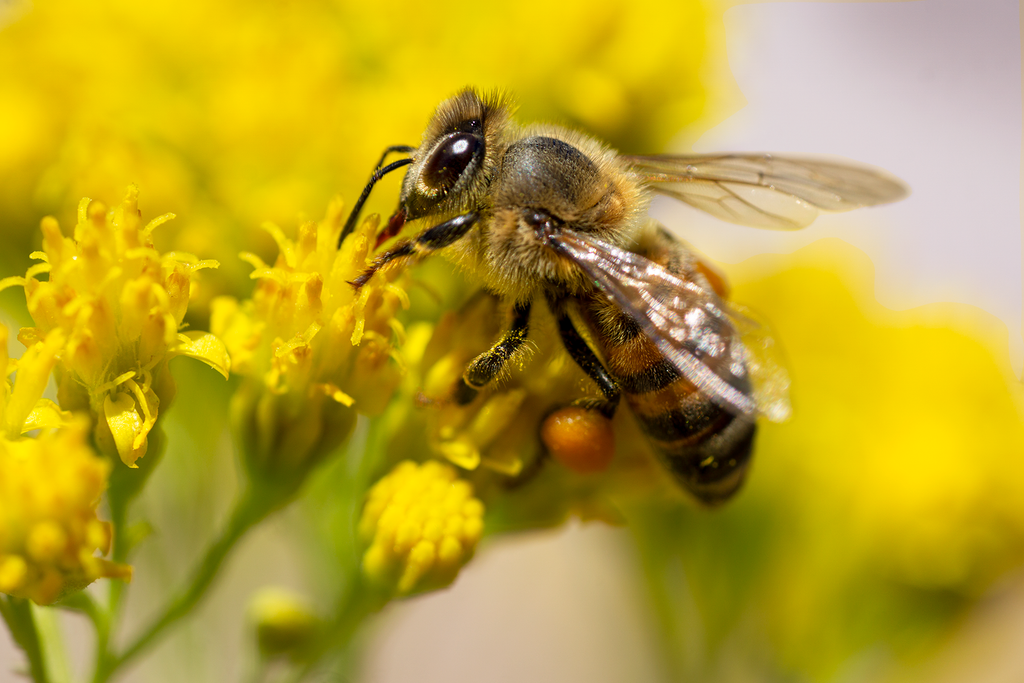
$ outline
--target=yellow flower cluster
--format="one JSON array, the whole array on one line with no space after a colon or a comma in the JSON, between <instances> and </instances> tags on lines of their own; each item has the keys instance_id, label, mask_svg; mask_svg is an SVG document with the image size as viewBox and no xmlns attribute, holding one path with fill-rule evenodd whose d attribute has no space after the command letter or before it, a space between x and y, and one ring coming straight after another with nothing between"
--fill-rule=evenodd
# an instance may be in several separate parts
<instances>
[{"instance_id":1,"label":"yellow flower cluster","mask_svg":"<svg viewBox=\"0 0 1024 683\"><path fill-rule=\"evenodd\" d=\"M6 358L7 330L0 325L0 364L6 368L0 400L4 429L0 437L0 592L46 604L101 577L131 578L131 567L113 563L95 556L96 549L107 554L111 540L111 526L97 519L96 508L107 483L110 462L96 456L86 443L88 429L85 422L74 420L49 400L40 398L60 347L60 334L30 347L19 361ZM20 433L35 429L44 429L38 438L23 438ZM18 381L12 385L7 376L16 371Z\"/></svg>"},{"instance_id":2,"label":"yellow flower cluster","mask_svg":"<svg viewBox=\"0 0 1024 683\"><path fill-rule=\"evenodd\" d=\"M81 589L100 577L131 579L132 567L111 562L95 555L95 550L107 554L111 541L111 525L96 518L96 507L105 488L110 467L109 462L95 455L86 443L88 431L86 424L76 424L36 438L13 441L0 438L0 592L31 599L39 604L49 604L68 592Z\"/></svg>"},{"instance_id":3,"label":"yellow flower cluster","mask_svg":"<svg viewBox=\"0 0 1024 683\"><path fill-rule=\"evenodd\" d=\"M467 85L506 88L517 94L531 119L572 121L625 148L656 151L705 112L708 103L709 51L724 62L720 9L708 0L573 0L557 3L527 0L508 7L458 0L437 4L400 0L385 10L368 3L302 3L288 8L234 1L214 4L197 0L114 1L97 3L56 0L45 3L1 3L0 80L0 214L21 244L27 244L36 205L67 209L82 195L114 196L126 178L135 178L157 206L171 206L190 219L180 226L179 248L220 259L231 283L245 275L232 256L253 242L248 227L264 220L287 221L298 206L313 206L340 186L355 192L385 145L416 141L428 114L440 100ZM526 40L505 41L501 49L483 50L466 36L530 35L540 16L550 25L573 27L538 51ZM419 30L406 32L400 45L392 44L394 15ZM385 193L370 209L395 203ZM222 26L239 28L226 37Z\"/></svg>"},{"instance_id":4,"label":"yellow flower cluster","mask_svg":"<svg viewBox=\"0 0 1024 683\"><path fill-rule=\"evenodd\" d=\"M896 313L884 309L872 299L873 268L866 255L836 240L818 242L788 257L764 256L752 262L750 270L756 273L761 263L783 261L778 275L738 285L738 294L762 311L778 301L800 302L770 311L773 324L788 350L798 405L791 422L763 429L758 475L751 488L772 486L799 519L822 521L806 527L825 536L816 524L828 524L829 538L842 539L844 572L855 560L898 580L922 588L953 588L963 592L981 591L1004 571L1024 560L1024 424L1024 390L1006 366L1006 328L974 308L949 304ZM840 278L850 282L861 302L855 303ZM819 311L828 311L828 325L824 327ZM801 494L786 499L785 491Z\"/></svg>"},{"instance_id":5,"label":"yellow flower cluster","mask_svg":"<svg viewBox=\"0 0 1024 683\"><path fill-rule=\"evenodd\" d=\"M617 502L620 497L680 496L667 477L661 474L644 438L623 407L613 421L578 407L581 402L601 399L600 391L569 357L558 339L557 324L544 305L533 308L529 341L493 383L481 390L469 405L456 405L452 395L467 365L499 338L507 321L499 300L479 290L458 310L444 313L436 326L421 323L410 326L404 354L410 369L399 395L382 420L387 451L418 459L441 458L467 471L477 496L488 506L491 523L500 530L546 527L559 524L570 516L622 524ZM586 415L584 420L565 420L566 415Z\"/></svg>"},{"instance_id":6,"label":"yellow flower cluster","mask_svg":"<svg viewBox=\"0 0 1024 683\"><path fill-rule=\"evenodd\" d=\"M265 265L254 253L241 256L255 267L251 277L259 280L252 299L241 302L226 296L213 301L211 327L227 344L235 372L249 378L233 399L232 418L245 443L247 463L265 473L303 472L348 435L357 413L376 414L383 410L400 379L402 368L392 337L401 342L405 332L393 315L408 303L405 290L396 280L407 277L398 270L379 273L357 292L350 283L369 265L377 224L367 220L337 248L344 217L341 199L333 200L322 221L303 223L295 240L288 239L277 226L265 225L281 250L274 266Z\"/></svg>"},{"instance_id":7,"label":"yellow flower cluster","mask_svg":"<svg viewBox=\"0 0 1024 683\"><path fill-rule=\"evenodd\" d=\"M443 457L466 470L474 470L481 465L507 476L515 476L538 457L541 445L537 435L542 418L555 407L566 405L586 394L588 382L556 342L539 348L531 344L509 363L503 377L487 388L468 406L457 406L451 401L452 392L468 364L476 355L485 351L500 337L503 323L499 301L481 292L472 298L462 310L444 315L420 353L410 356L422 374L422 385L416 389L427 409L429 444L433 455ZM542 307L535 307L531 321L531 339L557 339L550 316Z\"/></svg>"},{"instance_id":8,"label":"yellow flower cluster","mask_svg":"<svg viewBox=\"0 0 1024 683\"><path fill-rule=\"evenodd\" d=\"M451 582L464 564L470 559L483 532L483 504L473 496L473 487L469 482L459 479L453 467L437 461L429 461L421 465L404 460L373 486L369 493L359 527L360 536L369 546L363 557L364 573L374 582L394 589L398 594L406 594L414 590L441 587Z\"/></svg>"},{"instance_id":9,"label":"yellow flower cluster","mask_svg":"<svg viewBox=\"0 0 1024 683\"><path fill-rule=\"evenodd\" d=\"M96 442L105 453L116 454L130 467L147 452L147 436L158 418L160 405L172 399L175 385L167 372L167 361L178 354L197 358L227 376L228 360L223 344L207 332L179 332L188 304L194 271L218 265L183 253L160 254L153 246L152 231L174 216L169 213L142 225L138 203L138 189L131 185L123 202L109 213L102 204L83 198L72 238L65 237L52 216L42 220L43 250L32 255L43 262L31 267L24 278L7 278L0 282L0 289L13 285L23 285L35 328L22 328L19 338L28 348L40 342L59 346L58 396L63 409L89 411L93 417ZM36 279L41 273L48 273L48 280Z\"/></svg>"},{"instance_id":10,"label":"yellow flower cluster","mask_svg":"<svg viewBox=\"0 0 1024 683\"><path fill-rule=\"evenodd\" d=\"M411 327L405 353L412 370L401 395L387 415L388 451L445 459L469 472L479 497L492 509L492 520L502 528L531 528L559 524L571 515L617 523L623 521L612 501L622 496L678 495L667 478L662 476L644 438L623 407L613 421L577 408L578 402L602 398L599 390L568 355L559 340L556 322L544 305L533 307L529 342L506 366L504 373L467 405L455 405L452 393L469 362L493 344L507 323L499 300L478 291L458 311L445 313L435 328L423 325ZM585 420L564 420L567 415L585 415Z\"/></svg>"}]
</instances>

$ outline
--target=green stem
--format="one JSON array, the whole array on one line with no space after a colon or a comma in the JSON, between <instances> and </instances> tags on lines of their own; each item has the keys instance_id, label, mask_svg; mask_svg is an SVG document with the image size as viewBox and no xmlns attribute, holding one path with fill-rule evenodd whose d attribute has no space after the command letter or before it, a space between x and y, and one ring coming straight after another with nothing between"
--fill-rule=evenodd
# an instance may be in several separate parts
<instances>
[{"instance_id":1,"label":"green stem","mask_svg":"<svg viewBox=\"0 0 1024 683\"><path fill-rule=\"evenodd\" d=\"M36 683L45 683L49 681L46 670L40 641L31 606L28 600L13 597L7 598L0 597L0 612L18 646L23 650L28 660L32 680Z\"/></svg>"},{"instance_id":2,"label":"green stem","mask_svg":"<svg viewBox=\"0 0 1024 683\"><path fill-rule=\"evenodd\" d=\"M302 655L301 659L285 680L289 683L299 683L317 671L325 658L332 654L346 655L354 638L369 616L383 608L387 604L389 596L364 584L361 569L361 547L357 537L356 528L370 480L380 464L379 459L371 455L386 452L382 444L385 432L378 421L361 440L358 436L349 444L347 455L339 467L344 467L344 474L332 481L332 489L340 500L346 501L344 527L349 531L346 535L349 562L344 563L338 570L343 588L335 604L333 612L316 641ZM264 661L263 666L257 673L257 682L265 678L269 661Z\"/></svg>"},{"instance_id":3,"label":"green stem","mask_svg":"<svg viewBox=\"0 0 1024 683\"><path fill-rule=\"evenodd\" d=\"M138 462L138 467L134 469L125 467L114 457L114 465L108 485L107 499L109 504L111 523L114 532L112 552L112 561L127 565L129 556L139 539L133 538L127 523L129 508L159 464L166 449L166 443L161 420L157 420L157 426L149 432L147 455ZM111 658L109 647L110 625L117 622L126 585L124 581L114 581L110 582L104 632L98 629L97 648L97 662Z\"/></svg>"},{"instance_id":4,"label":"green stem","mask_svg":"<svg viewBox=\"0 0 1024 683\"><path fill-rule=\"evenodd\" d=\"M220 535L208 549L195 571L189 584L174 597L155 620L132 642L118 655L108 655L98 662L93 682L102 683L111 678L118 669L140 655L160 638L167 628L190 613L205 595L227 556L244 534L274 508L266 496L260 495L250 489L238 499L227 524Z\"/></svg>"},{"instance_id":5,"label":"green stem","mask_svg":"<svg viewBox=\"0 0 1024 683\"><path fill-rule=\"evenodd\" d=\"M625 514L638 552L653 615L657 624L657 633L662 651L664 664L671 680L705 680L703 649L704 635L699 613L694 603L677 539L684 522L675 511L655 504L626 507Z\"/></svg>"},{"instance_id":6,"label":"green stem","mask_svg":"<svg viewBox=\"0 0 1024 683\"><path fill-rule=\"evenodd\" d=\"M314 646L306 653L304 663L294 671L287 683L299 683L313 673L325 657L331 653L344 653L361 626L365 623L367 617L382 608L387 602L386 596L371 589L362 582L358 568L354 573L338 603L334 617Z\"/></svg>"},{"instance_id":7,"label":"green stem","mask_svg":"<svg viewBox=\"0 0 1024 683\"><path fill-rule=\"evenodd\" d=\"M109 647L109 639L111 627L111 613L103 608L88 592L83 590L65 597L55 606L62 609L77 612L87 617L92 624L96 634L95 659L95 667L99 668L101 662L110 658Z\"/></svg>"}]
</instances>

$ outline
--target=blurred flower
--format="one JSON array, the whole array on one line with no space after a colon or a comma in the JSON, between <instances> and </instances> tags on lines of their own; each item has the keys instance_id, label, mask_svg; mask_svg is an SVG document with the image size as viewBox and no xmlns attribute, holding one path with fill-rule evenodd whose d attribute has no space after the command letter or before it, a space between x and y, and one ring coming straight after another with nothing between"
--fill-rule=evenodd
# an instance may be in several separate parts
<instances>
[{"instance_id":1,"label":"blurred flower","mask_svg":"<svg viewBox=\"0 0 1024 683\"><path fill-rule=\"evenodd\" d=\"M29 598L39 604L49 604L68 592L79 590L100 577L131 580L131 567L114 563L94 555L97 550L104 554L109 551L112 531L109 524L96 519L96 507L105 488L110 467L108 462L96 456L87 445L87 425L76 424L32 438L15 441L0 438L0 591L19 597Z\"/></svg>"},{"instance_id":2,"label":"blurred flower","mask_svg":"<svg viewBox=\"0 0 1024 683\"><path fill-rule=\"evenodd\" d=\"M871 570L923 590L949 590L969 594L985 589L1003 572L1024 559L1024 394L1006 364L1006 328L975 308L944 303L900 313L884 310L871 296L872 266L864 254L833 239L800 250L777 275L737 286L736 295L768 315L791 359L795 411L792 422L764 429L758 476L762 484L800 493L788 499L785 509L799 508L811 532L817 520L841 526L844 549Z\"/></svg>"},{"instance_id":3,"label":"blurred flower","mask_svg":"<svg viewBox=\"0 0 1024 683\"><path fill-rule=\"evenodd\" d=\"M197 358L227 376L228 359L222 343L207 332L178 332L187 308L194 271L218 265L183 253L162 254L153 249L152 231L174 216L167 214L142 226L136 186L130 186L123 202L109 213L102 204L83 198L73 238L63 237L56 220L49 216L42 221L43 250L32 255L43 262L30 268L25 277L0 280L0 289L16 284L24 287L29 311L37 327L22 329L18 338L30 348L41 342L62 345L58 354L58 396L63 409L88 411L93 416L95 441L105 453L116 454L130 467L147 452L147 436L158 418L161 403L167 404L174 395L174 383L167 370L168 359L180 355ZM40 273L48 273L48 280L36 279Z\"/></svg>"},{"instance_id":4,"label":"blurred flower","mask_svg":"<svg viewBox=\"0 0 1024 683\"><path fill-rule=\"evenodd\" d=\"M338 249L337 243L344 218L342 201L332 200L322 221L303 223L295 240L288 239L277 226L265 226L279 244L280 254L274 265L269 267L253 254L241 255L255 267L251 277L259 281L252 299L241 302L225 296L214 301L211 326L228 346L235 371L246 378L233 399L232 420L243 442L246 460L251 472L270 479L300 477L349 435L357 413L373 415L383 411L402 375L402 363L396 351L405 331L393 316L408 303L401 281L408 277L398 268L379 273L357 292L349 283L368 266L377 223L366 220Z\"/></svg>"},{"instance_id":5,"label":"blurred flower","mask_svg":"<svg viewBox=\"0 0 1024 683\"><path fill-rule=\"evenodd\" d=\"M663 582L661 611L674 599L677 611L672 657L684 651L683 643L706 642L706 650L689 650L687 668L702 680L777 678L825 681L852 675L855 680L904 680L901 667L945 643L967 608L1022 566L1024 555L1024 389L1009 367L1006 325L977 308L958 304L935 304L905 311L886 310L874 298L874 269L866 254L838 240L822 240L789 255L764 255L730 268L734 298L764 315L785 352L792 381L793 418L787 423L761 425L748 484L733 502L712 514L637 498L627 516L650 564Z\"/></svg>"},{"instance_id":6,"label":"blurred flower","mask_svg":"<svg viewBox=\"0 0 1024 683\"><path fill-rule=\"evenodd\" d=\"M221 260L223 269L209 275L201 297L244 282L244 266L233 258L242 249L268 254L274 246L248 229L267 219L283 224L298 207L316 207L338 190L357 192L384 146L417 140L434 105L462 87L501 88L515 92L530 119L564 121L586 127L613 144L637 153L660 151L680 131L708 112L711 58L725 62L720 9L707 0L574 0L560 3L526 0L507 7L459 0L433 5L400 0L383 12L377 5L352 2L311 2L289 7L228 2L106 0L85 5L69 0L54 0L11 15L0 40L0 102L0 231L27 247L38 214L67 215L81 196L115 196L129 179L138 182L157 211L173 210L190 220L168 227L175 247ZM527 40L509 40L496 50L478 50L480 38L531 35L541 17L548 26L569 27L539 50ZM371 200L371 211L394 201L387 190ZM396 34L395 16L417 29Z\"/></svg>"},{"instance_id":7,"label":"blurred flower","mask_svg":"<svg viewBox=\"0 0 1024 683\"><path fill-rule=\"evenodd\" d=\"M453 467L434 460L421 465L404 460L370 489L359 525L360 536L369 546L363 557L363 572L374 582L402 594L441 587L450 583L464 564L469 561L483 532L483 504L473 496L473 487L469 482L459 479Z\"/></svg>"},{"instance_id":8,"label":"blurred flower","mask_svg":"<svg viewBox=\"0 0 1024 683\"><path fill-rule=\"evenodd\" d=\"M305 599L291 591L276 587L267 587L259 590L249 601L249 620L255 625L257 643L261 654L266 657L285 655L299 656L303 649L311 644L321 625L320 620Z\"/></svg>"},{"instance_id":9,"label":"blurred flower","mask_svg":"<svg viewBox=\"0 0 1024 683\"><path fill-rule=\"evenodd\" d=\"M107 483L110 463L96 456L86 443L88 424L62 411L50 401L40 398L60 345L60 334L33 346L17 362L6 359L7 329L0 325L1 363L7 368L0 397L0 412L4 417L4 430L0 437L0 592L47 604L102 577L131 579L131 568L94 556L95 551L109 552L112 531L109 524L96 519L96 508ZM21 433L33 429L43 429L37 438L21 437ZM7 376L16 370L18 380L12 385Z\"/></svg>"}]
</instances>

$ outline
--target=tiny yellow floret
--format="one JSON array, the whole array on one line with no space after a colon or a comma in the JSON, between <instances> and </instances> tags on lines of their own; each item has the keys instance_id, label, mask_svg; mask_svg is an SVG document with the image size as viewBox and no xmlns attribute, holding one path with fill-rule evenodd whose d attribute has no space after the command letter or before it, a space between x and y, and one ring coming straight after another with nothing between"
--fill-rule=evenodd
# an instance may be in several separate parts
<instances>
[{"instance_id":1,"label":"tiny yellow floret","mask_svg":"<svg viewBox=\"0 0 1024 683\"><path fill-rule=\"evenodd\" d=\"M368 495L359 527L360 536L369 546L363 557L363 573L374 582L402 594L442 587L450 583L472 555L482 535L484 506L473 494L473 487L469 482L459 479L454 468L446 463L431 460L421 465L404 460L372 487Z\"/></svg>"}]
</instances>

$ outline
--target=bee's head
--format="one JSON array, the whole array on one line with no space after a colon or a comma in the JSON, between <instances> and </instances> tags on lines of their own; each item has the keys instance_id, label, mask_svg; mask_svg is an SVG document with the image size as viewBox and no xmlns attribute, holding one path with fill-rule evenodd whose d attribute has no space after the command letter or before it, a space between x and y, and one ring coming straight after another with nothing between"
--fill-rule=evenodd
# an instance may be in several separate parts
<instances>
[{"instance_id":1,"label":"bee's head","mask_svg":"<svg viewBox=\"0 0 1024 683\"><path fill-rule=\"evenodd\" d=\"M484 193L506 142L511 124L509 106L505 98L499 95L483 96L468 88L439 105L426 129L421 144L413 153L413 161L404 179L398 209L392 217L387 231L394 235L404 222L427 216L464 212L476 207Z\"/></svg>"}]
</instances>

